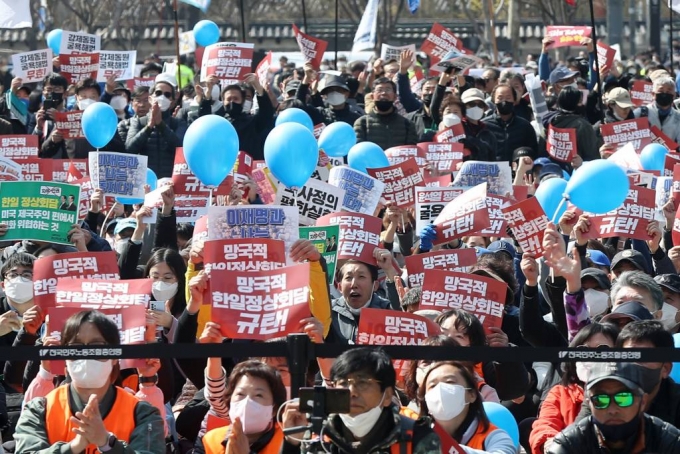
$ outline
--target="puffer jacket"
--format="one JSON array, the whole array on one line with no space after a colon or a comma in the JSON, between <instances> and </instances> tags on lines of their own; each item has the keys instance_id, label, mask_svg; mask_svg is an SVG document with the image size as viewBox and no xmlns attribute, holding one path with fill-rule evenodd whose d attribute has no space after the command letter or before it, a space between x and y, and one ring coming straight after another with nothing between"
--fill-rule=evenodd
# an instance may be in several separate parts
<instances>
[{"instance_id":1,"label":"puffer jacket","mask_svg":"<svg viewBox=\"0 0 680 454\"><path fill-rule=\"evenodd\" d=\"M511 163L513 151L522 147L528 147L533 151L533 155L536 156L538 147L536 134L534 129L529 122L515 115L507 122L503 121L498 114L495 114L483 120L489 130L495 136L497 144L496 151L496 161Z\"/></svg>"},{"instance_id":2,"label":"puffer jacket","mask_svg":"<svg viewBox=\"0 0 680 454\"><path fill-rule=\"evenodd\" d=\"M343 296L332 302L331 316L332 317L330 337L326 339L327 342L348 343L355 343L359 322L359 316L354 316L349 310ZM391 305L390 301L375 294L374 293L368 308L381 309L390 309Z\"/></svg>"},{"instance_id":3,"label":"puffer jacket","mask_svg":"<svg viewBox=\"0 0 680 454\"><path fill-rule=\"evenodd\" d=\"M405 145L415 145L418 139L415 126L411 121L393 111L392 113L385 115L374 113L370 113L359 118L354 124L354 128L358 142L363 142L367 141L375 143L380 146L383 150L393 147Z\"/></svg>"},{"instance_id":4,"label":"puffer jacket","mask_svg":"<svg viewBox=\"0 0 680 454\"><path fill-rule=\"evenodd\" d=\"M584 396L582 387L577 384L572 384L567 387L559 383L551 389L541 407L538 417L533 424L529 440L531 448L532 454L543 454L543 448L545 443L548 439L553 438L560 432L575 421L582 404Z\"/></svg>"},{"instance_id":5,"label":"puffer jacket","mask_svg":"<svg viewBox=\"0 0 680 454\"><path fill-rule=\"evenodd\" d=\"M600 158L597 136L591 124L582 116L574 113L558 111L550 121L553 126L559 128L571 128L576 129L577 153L584 161L588 161Z\"/></svg>"},{"instance_id":6,"label":"puffer jacket","mask_svg":"<svg viewBox=\"0 0 680 454\"><path fill-rule=\"evenodd\" d=\"M163 115L163 122L153 129L146 128L149 120L148 116L130 118L126 141L126 149L127 153L144 155L148 157L148 167L154 171L158 178L172 177L176 148L182 146L182 141L179 135L181 126L178 120L170 116Z\"/></svg>"}]
</instances>

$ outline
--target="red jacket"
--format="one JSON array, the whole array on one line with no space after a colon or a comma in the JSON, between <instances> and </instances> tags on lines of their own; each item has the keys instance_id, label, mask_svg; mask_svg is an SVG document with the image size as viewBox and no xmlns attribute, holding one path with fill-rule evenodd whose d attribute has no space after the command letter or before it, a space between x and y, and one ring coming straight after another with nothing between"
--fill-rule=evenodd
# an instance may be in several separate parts
<instances>
[{"instance_id":1,"label":"red jacket","mask_svg":"<svg viewBox=\"0 0 680 454\"><path fill-rule=\"evenodd\" d=\"M583 402L584 396L583 388L576 384L572 384L567 387L558 383L551 389L548 394L540 409L539 416L533 424L531 433L529 438L532 454L543 454L543 447L546 440L553 438L560 432L575 421L576 417L580 411Z\"/></svg>"}]
</instances>

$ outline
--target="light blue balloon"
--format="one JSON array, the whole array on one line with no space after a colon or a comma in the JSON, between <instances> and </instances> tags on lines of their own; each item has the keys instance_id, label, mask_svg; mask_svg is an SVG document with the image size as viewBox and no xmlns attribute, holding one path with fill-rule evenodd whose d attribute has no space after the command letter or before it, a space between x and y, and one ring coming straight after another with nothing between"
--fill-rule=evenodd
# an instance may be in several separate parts
<instances>
[{"instance_id":1,"label":"light blue balloon","mask_svg":"<svg viewBox=\"0 0 680 454\"><path fill-rule=\"evenodd\" d=\"M386 167L390 165L389 161L382 148L373 142L361 142L352 147L347 155L348 165L355 170L367 173L367 169L371 168L372 169Z\"/></svg>"},{"instance_id":2,"label":"light blue balloon","mask_svg":"<svg viewBox=\"0 0 680 454\"><path fill-rule=\"evenodd\" d=\"M599 159L586 162L572 176L567 185L565 192L572 204L584 211L599 214L603 214L616 209L622 205L628 195L630 183L625 171L617 165L608 160Z\"/></svg>"},{"instance_id":3,"label":"light blue balloon","mask_svg":"<svg viewBox=\"0 0 680 454\"><path fill-rule=\"evenodd\" d=\"M219 186L233 169L239 150L239 139L236 131L232 125L226 118L216 115L207 115L199 118L188 127L183 140L183 150L186 162L190 169L205 186L212 187Z\"/></svg>"},{"instance_id":4,"label":"light blue balloon","mask_svg":"<svg viewBox=\"0 0 680 454\"><path fill-rule=\"evenodd\" d=\"M640 161L644 170L653 171L659 171L662 176L663 176L665 164L665 158L668 152L668 149L662 145L657 143L651 143L644 147L640 155Z\"/></svg>"},{"instance_id":5,"label":"light blue balloon","mask_svg":"<svg viewBox=\"0 0 680 454\"><path fill-rule=\"evenodd\" d=\"M304 186L316 169L319 155L317 142L314 136L307 128L300 124L291 122L276 126L267 136L264 147L264 156L267 166L274 176L287 187L299 189Z\"/></svg>"},{"instance_id":6,"label":"light blue balloon","mask_svg":"<svg viewBox=\"0 0 680 454\"><path fill-rule=\"evenodd\" d=\"M571 176L567 171L563 169L562 171L563 173L563 179L567 181L569 181L571 177Z\"/></svg>"},{"instance_id":7,"label":"light blue balloon","mask_svg":"<svg viewBox=\"0 0 680 454\"><path fill-rule=\"evenodd\" d=\"M325 154L331 157L343 157L348 155L350 149L356 144L356 134L352 126L342 121L338 121L324 128L318 140L319 148L323 150Z\"/></svg>"},{"instance_id":8,"label":"light blue balloon","mask_svg":"<svg viewBox=\"0 0 680 454\"><path fill-rule=\"evenodd\" d=\"M490 422L497 427L505 431L510 437L517 448L519 448L519 431L517 423L511 412L501 404L496 402L483 402L483 407Z\"/></svg>"},{"instance_id":9,"label":"light blue balloon","mask_svg":"<svg viewBox=\"0 0 680 454\"><path fill-rule=\"evenodd\" d=\"M285 123L294 123L301 124L311 132L314 133L314 125L311 118L304 110L297 108L288 108L279 113L275 121L275 127Z\"/></svg>"},{"instance_id":10,"label":"light blue balloon","mask_svg":"<svg viewBox=\"0 0 680 454\"><path fill-rule=\"evenodd\" d=\"M63 29L54 29L49 32L46 36L46 41L48 46L52 51L54 56L59 55L62 37Z\"/></svg>"},{"instance_id":11,"label":"light blue balloon","mask_svg":"<svg viewBox=\"0 0 680 454\"><path fill-rule=\"evenodd\" d=\"M123 204L124 205L129 205L140 204L140 205L144 203L144 199L140 199L123 197L116 197L115 200L119 203Z\"/></svg>"},{"instance_id":12,"label":"light blue balloon","mask_svg":"<svg viewBox=\"0 0 680 454\"><path fill-rule=\"evenodd\" d=\"M150 188L153 192L157 187L158 182L158 178L154 171L152 169L148 168L147 169L146 184L150 186Z\"/></svg>"},{"instance_id":13,"label":"light blue balloon","mask_svg":"<svg viewBox=\"0 0 680 454\"><path fill-rule=\"evenodd\" d=\"M673 366L671 371L670 376L676 383L680 383L680 363L673 363ZM677 333L673 335L674 343L675 348L680 348L680 333Z\"/></svg>"},{"instance_id":14,"label":"light blue balloon","mask_svg":"<svg viewBox=\"0 0 680 454\"><path fill-rule=\"evenodd\" d=\"M561 178L551 178L540 183L535 193L536 198L543 209L548 219L552 220L554 219L559 220L568 207L566 203L562 204L560 211L555 218L555 213L562 200L567 185L567 181Z\"/></svg>"},{"instance_id":15,"label":"light blue balloon","mask_svg":"<svg viewBox=\"0 0 680 454\"><path fill-rule=\"evenodd\" d=\"M82 115L82 128L85 136L88 141L94 148L99 149L104 148L113 138L117 130L118 118L115 111L108 103L96 102L86 108Z\"/></svg>"},{"instance_id":16,"label":"light blue balloon","mask_svg":"<svg viewBox=\"0 0 680 454\"><path fill-rule=\"evenodd\" d=\"M213 21L207 20L201 20L194 26L193 31L195 40L198 45L205 47L217 43L220 37L220 31L217 25Z\"/></svg>"}]
</instances>

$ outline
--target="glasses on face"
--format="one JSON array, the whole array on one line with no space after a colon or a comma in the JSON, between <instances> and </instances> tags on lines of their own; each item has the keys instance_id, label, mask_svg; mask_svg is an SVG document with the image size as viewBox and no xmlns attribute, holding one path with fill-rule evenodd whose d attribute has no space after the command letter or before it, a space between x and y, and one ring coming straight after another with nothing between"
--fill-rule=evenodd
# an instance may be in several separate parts
<instances>
[{"instance_id":1,"label":"glasses on face","mask_svg":"<svg viewBox=\"0 0 680 454\"><path fill-rule=\"evenodd\" d=\"M591 396L590 399L596 409L604 409L608 408L613 400L619 407L624 408L630 407L634 402L634 394L628 391L625 391L614 394L599 394Z\"/></svg>"},{"instance_id":2,"label":"glasses on face","mask_svg":"<svg viewBox=\"0 0 680 454\"><path fill-rule=\"evenodd\" d=\"M335 388L348 388L352 386L360 392L368 391L373 383L378 384L382 382L371 378L358 378L356 379L340 379L330 382L331 386Z\"/></svg>"},{"instance_id":3,"label":"glasses on face","mask_svg":"<svg viewBox=\"0 0 680 454\"><path fill-rule=\"evenodd\" d=\"M378 88L374 91L376 95L377 94L393 94L394 92L395 91L391 88Z\"/></svg>"},{"instance_id":4,"label":"glasses on face","mask_svg":"<svg viewBox=\"0 0 680 454\"><path fill-rule=\"evenodd\" d=\"M11 280L16 278L18 277L22 277L23 279L32 280L33 276L33 272L31 271L25 271L21 273L18 273L14 271L11 271L6 274L6 278Z\"/></svg>"},{"instance_id":5,"label":"glasses on face","mask_svg":"<svg viewBox=\"0 0 680 454\"><path fill-rule=\"evenodd\" d=\"M164 92L161 90L157 90L153 93L157 97L164 96L169 99L172 97L172 92Z\"/></svg>"}]
</instances>

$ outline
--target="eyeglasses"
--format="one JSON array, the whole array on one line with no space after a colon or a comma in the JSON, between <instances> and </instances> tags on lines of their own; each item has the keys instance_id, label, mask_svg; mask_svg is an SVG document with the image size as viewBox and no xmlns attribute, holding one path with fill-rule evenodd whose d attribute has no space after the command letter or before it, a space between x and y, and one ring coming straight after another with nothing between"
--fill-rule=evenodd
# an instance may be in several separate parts
<instances>
[{"instance_id":1,"label":"eyeglasses","mask_svg":"<svg viewBox=\"0 0 680 454\"><path fill-rule=\"evenodd\" d=\"M15 271L11 271L6 274L6 278L11 280L16 278L18 277L22 277L23 279L32 280L33 276L33 272L31 271L25 271L21 273L13 272Z\"/></svg>"},{"instance_id":2,"label":"eyeglasses","mask_svg":"<svg viewBox=\"0 0 680 454\"><path fill-rule=\"evenodd\" d=\"M348 388L352 386L360 392L368 391L373 383L379 384L381 381L370 378L359 378L357 379L341 379L329 382L331 387L338 388Z\"/></svg>"},{"instance_id":3,"label":"eyeglasses","mask_svg":"<svg viewBox=\"0 0 680 454\"><path fill-rule=\"evenodd\" d=\"M391 88L379 88L373 91L376 94L390 94L394 93L394 90Z\"/></svg>"},{"instance_id":4,"label":"eyeglasses","mask_svg":"<svg viewBox=\"0 0 680 454\"><path fill-rule=\"evenodd\" d=\"M164 92L160 90L156 90L154 93L154 94L156 97L160 97L162 95L169 99L172 97L172 92Z\"/></svg>"},{"instance_id":5,"label":"eyeglasses","mask_svg":"<svg viewBox=\"0 0 680 454\"><path fill-rule=\"evenodd\" d=\"M590 399L596 409L605 409L609 407L613 397L613 400L619 407L624 408L630 407L634 402L634 394L628 391L624 391L614 394L599 394L591 396Z\"/></svg>"}]
</instances>

